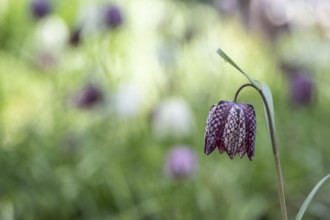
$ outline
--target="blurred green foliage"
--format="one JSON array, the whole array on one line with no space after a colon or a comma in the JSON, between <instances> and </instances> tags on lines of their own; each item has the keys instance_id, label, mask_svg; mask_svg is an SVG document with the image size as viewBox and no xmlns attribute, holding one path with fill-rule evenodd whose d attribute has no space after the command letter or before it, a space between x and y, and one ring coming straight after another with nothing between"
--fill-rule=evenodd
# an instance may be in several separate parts
<instances>
[{"instance_id":1,"label":"blurred green foliage","mask_svg":"<svg viewBox=\"0 0 330 220\"><path fill-rule=\"evenodd\" d=\"M214 4L201 4L195 1L134 0L116 1L124 16L124 23L117 29L94 28L92 24L84 30L81 42L75 47L67 43L62 47L63 39L67 42L71 31L83 22L91 21L94 14L88 10L104 5L105 1L54 1L53 13L39 20L33 18L29 10L29 1L1 0L0 5L0 219L8 220L13 219L31 220L38 219L224 219L232 220L247 219L279 219L280 214L273 158L261 101L255 91L247 89L240 96L240 101L254 104L257 114L257 136L255 157L252 162L246 158L230 160L226 155L213 154L206 156L203 152L205 121L210 106L220 100L232 100L238 86L246 82L244 77L218 57L215 51L219 46L254 78L267 82L270 86L274 95L275 117L280 149L287 201L289 218L295 216L305 198L316 182L330 171L330 144L329 75L329 38L316 22L308 26L292 24L293 28L276 39L270 39L259 30L242 25L242 18L235 13L226 18ZM193 126L188 135L175 136L159 139L155 134L152 122L157 115L157 108L162 101L172 97L179 97L187 102L193 114ZM311 70L316 90L312 104L305 106L293 106L287 97L290 90L289 79L279 65L283 60L297 63ZM164 173L164 165L168 151L178 144L189 145L197 152L199 163L197 172L189 179L177 181ZM89 83L98 86L104 97L96 106L85 109L75 106L75 93ZM316 197L306 215L306 219L329 219L330 193L326 186ZM128 84L134 86L133 94L118 96L119 90ZM117 104L125 100L130 111L124 114ZM47 30L52 33L43 34L45 24L56 24ZM54 43L55 48L46 43Z\"/></svg>"}]
</instances>

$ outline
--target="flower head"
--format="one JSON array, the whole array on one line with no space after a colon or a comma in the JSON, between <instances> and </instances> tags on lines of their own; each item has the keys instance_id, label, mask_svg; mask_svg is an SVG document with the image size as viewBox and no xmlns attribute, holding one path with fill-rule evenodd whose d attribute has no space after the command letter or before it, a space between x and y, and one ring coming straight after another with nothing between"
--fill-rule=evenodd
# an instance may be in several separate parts
<instances>
[{"instance_id":1,"label":"flower head","mask_svg":"<svg viewBox=\"0 0 330 220\"><path fill-rule=\"evenodd\" d=\"M246 152L250 160L252 160L254 155L254 149L256 130L256 118L253 106L249 104L238 103L231 101L221 101L217 104L212 106L208 114L205 133L204 152L209 155L217 146L221 154L226 151L231 160L238 152L241 158Z\"/></svg>"},{"instance_id":2,"label":"flower head","mask_svg":"<svg viewBox=\"0 0 330 220\"><path fill-rule=\"evenodd\" d=\"M52 8L51 2L48 0L35 0L33 1L32 1L30 6L32 15L36 18L40 18L44 17L51 12Z\"/></svg>"},{"instance_id":3,"label":"flower head","mask_svg":"<svg viewBox=\"0 0 330 220\"><path fill-rule=\"evenodd\" d=\"M196 153L191 148L191 147L184 145L178 145L173 148L168 154L166 158L165 167L165 172L172 177L178 180L186 179L187 178L191 176L196 170L198 165L198 161Z\"/></svg>"},{"instance_id":4,"label":"flower head","mask_svg":"<svg viewBox=\"0 0 330 220\"><path fill-rule=\"evenodd\" d=\"M74 102L77 107L84 108L92 108L103 100L103 94L101 90L97 87L96 86L91 84L87 84L85 87L78 91L74 97Z\"/></svg>"},{"instance_id":5,"label":"flower head","mask_svg":"<svg viewBox=\"0 0 330 220\"><path fill-rule=\"evenodd\" d=\"M72 30L70 35L69 42L72 46L78 46L81 41L82 35L82 28L80 27L76 27L76 28Z\"/></svg>"},{"instance_id":6,"label":"flower head","mask_svg":"<svg viewBox=\"0 0 330 220\"><path fill-rule=\"evenodd\" d=\"M119 85L119 87L114 98L114 104L115 110L120 117L126 118L133 117L139 114L142 110L145 103L143 98L144 96L143 92L138 85L132 82L124 82Z\"/></svg>"},{"instance_id":7,"label":"flower head","mask_svg":"<svg viewBox=\"0 0 330 220\"><path fill-rule=\"evenodd\" d=\"M104 18L105 25L109 27L115 28L121 25L123 21L123 17L121 9L118 6L114 5L109 5L105 7Z\"/></svg>"},{"instance_id":8,"label":"flower head","mask_svg":"<svg viewBox=\"0 0 330 220\"><path fill-rule=\"evenodd\" d=\"M297 72L292 75L290 81L290 98L292 102L293 103L299 105L306 105L311 103L313 98L313 82L311 78L308 74L301 71L302 72Z\"/></svg>"},{"instance_id":9,"label":"flower head","mask_svg":"<svg viewBox=\"0 0 330 220\"><path fill-rule=\"evenodd\" d=\"M43 22L39 23L38 23L35 36L36 36L35 41L37 48L39 48L58 55L62 55L62 52L65 48L66 47L69 35L69 30L67 25L63 18L57 15L51 15L44 18Z\"/></svg>"},{"instance_id":10,"label":"flower head","mask_svg":"<svg viewBox=\"0 0 330 220\"><path fill-rule=\"evenodd\" d=\"M297 106L301 106L308 105L312 104L315 92L315 85L313 81L312 74L312 72L307 68L300 66L295 63L285 61L280 65L283 70L287 75L289 79L289 97L288 97L290 104L293 104Z\"/></svg>"},{"instance_id":11,"label":"flower head","mask_svg":"<svg viewBox=\"0 0 330 220\"><path fill-rule=\"evenodd\" d=\"M161 140L165 140L173 138L174 139L178 139L186 137L190 135L194 129L195 125L194 116L190 107L186 100L178 97L171 97L173 98L168 98L162 101L157 107L153 113L152 123L152 127L154 134L157 138Z\"/></svg>"}]
</instances>

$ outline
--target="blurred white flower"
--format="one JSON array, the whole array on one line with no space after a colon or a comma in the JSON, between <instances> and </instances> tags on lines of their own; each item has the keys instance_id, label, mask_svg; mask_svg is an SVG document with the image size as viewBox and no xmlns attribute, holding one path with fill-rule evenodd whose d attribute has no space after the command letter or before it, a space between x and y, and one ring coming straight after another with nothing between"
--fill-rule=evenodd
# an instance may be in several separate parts
<instances>
[{"instance_id":1,"label":"blurred white flower","mask_svg":"<svg viewBox=\"0 0 330 220\"><path fill-rule=\"evenodd\" d=\"M120 85L115 98L115 109L118 115L125 117L131 117L136 115L140 112L142 105L142 96L140 91L137 87L136 85L130 83L126 83L121 85Z\"/></svg>"},{"instance_id":2,"label":"blurred white flower","mask_svg":"<svg viewBox=\"0 0 330 220\"><path fill-rule=\"evenodd\" d=\"M178 180L182 180L188 178L195 173L198 167L198 159L196 154L194 150L192 150L190 146L182 145L178 145L174 147L173 148L167 155L164 167L165 173L173 178Z\"/></svg>"},{"instance_id":3,"label":"blurred white flower","mask_svg":"<svg viewBox=\"0 0 330 220\"><path fill-rule=\"evenodd\" d=\"M36 42L38 46L40 49L49 51L53 53L59 53L66 46L69 35L69 30L66 24L63 20L63 19L55 15L54 15L47 17L39 23L36 32Z\"/></svg>"},{"instance_id":4,"label":"blurred white flower","mask_svg":"<svg viewBox=\"0 0 330 220\"><path fill-rule=\"evenodd\" d=\"M180 98L169 98L171 99L164 100L158 107L154 113L152 123L153 131L156 137L162 139L166 138L171 137L177 138L186 136L190 134L194 128L194 124L195 125L192 112L189 106L186 101Z\"/></svg>"}]
</instances>

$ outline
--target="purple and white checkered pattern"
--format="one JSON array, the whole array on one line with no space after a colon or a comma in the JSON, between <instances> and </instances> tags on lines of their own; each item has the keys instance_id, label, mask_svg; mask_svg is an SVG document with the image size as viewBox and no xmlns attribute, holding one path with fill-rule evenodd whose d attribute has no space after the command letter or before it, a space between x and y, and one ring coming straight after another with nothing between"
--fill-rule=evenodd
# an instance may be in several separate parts
<instances>
[{"instance_id":1,"label":"purple and white checkered pattern","mask_svg":"<svg viewBox=\"0 0 330 220\"><path fill-rule=\"evenodd\" d=\"M225 150L231 159L238 153L242 158L246 152L250 160L252 160L254 155L254 150L256 131L256 118L254 109L252 105L248 104L237 103L230 101L221 101L217 104L212 106L208 114L204 141L204 153L209 154L217 147L222 154Z\"/></svg>"}]
</instances>

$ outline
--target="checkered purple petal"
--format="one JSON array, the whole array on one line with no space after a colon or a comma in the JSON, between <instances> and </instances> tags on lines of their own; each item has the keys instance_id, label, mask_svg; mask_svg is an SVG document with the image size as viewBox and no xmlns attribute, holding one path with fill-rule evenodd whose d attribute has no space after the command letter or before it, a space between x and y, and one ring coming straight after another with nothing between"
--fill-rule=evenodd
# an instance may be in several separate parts
<instances>
[{"instance_id":1,"label":"checkered purple petal","mask_svg":"<svg viewBox=\"0 0 330 220\"><path fill-rule=\"evenodd\" d=\"M233 158L238 153L242 158L246 152L250 160L252 160L254 155L254 148L256 132L256 118L254 109L252 105L248 104L237 103L230 101L221 101L216 105L212 106L209 112L207 120L204 142L204 152L209 155L217 146L221 154L226 151L230 158Z\"/></svg>"},{"instance_id":2,"label":"checkered purple petal","mask_svg":"<svg viewBox=\"0 0 330 220\"><path fill-rule=\"evenodd\" d=\"M240 149L244 148L245 142L244 143L245 137L245 122L244 113L243 111L238 104L233 104L231 108L230 109L225 122L225 128L222 137L221 141L222 141L225 149L230 158L233 158L239 150Z\"/></svg>"},{"instance_id":3,"label":"checkered purple petal","mask_svg":"<svg viewBox=\"0 0 330 220\"><path fill-rule=\"evenodd\" d=\"M245 150L250 160L252 160L254 156L254 150L256 134L256 117L254 109L252 105L248 104L240 104L240 105L244 112L246 128L245 148Z\"/></svg>"},{"instance_id":4,"label":"checkered purple petal","mask_svg":"<svg viewBox=\"0 0 330 220\"><path fill-rule=\"evenodd\" d=\"M217 104L212 106L208 114L208 115L205 132L204 141L204 153L209 154L218 146L221 153L225 151L225 149L220 146L220 142L224 128L224 122L229 109L231 105L231 102L225 101L221 101Z\"/></svg>"}]
</instances>

